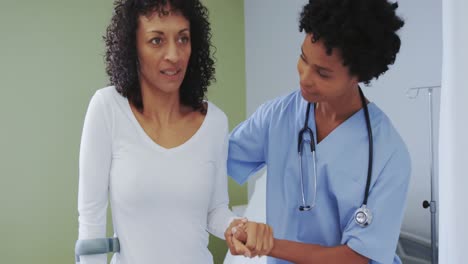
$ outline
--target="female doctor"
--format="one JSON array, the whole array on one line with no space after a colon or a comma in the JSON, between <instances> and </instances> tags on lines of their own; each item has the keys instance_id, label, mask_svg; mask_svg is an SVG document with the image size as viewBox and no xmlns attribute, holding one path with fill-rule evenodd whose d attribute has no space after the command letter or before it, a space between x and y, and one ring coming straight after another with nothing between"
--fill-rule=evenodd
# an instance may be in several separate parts
<instances>
[{"instance_id":1,"label":"female doctor","mask_svg":"<svg viewBox=\"0 0 468 264\"><path fill-rule=\"evenodd\" d=\"M300 79L300 89L264 104L247 120L242 123L231 132L228 156L228 174L241 184L262 167L268 165L266 223L273 228L275 236L274 245L269 254L268 263L402 263L395 252L404 211L410 174L410 157L404 142L384 112L374 103L365 98L359 86L360 82L367 84L387 71L389 65L393 64L400 47L400 38L395 32L405 24L395 13L398 5L382 0L314 0L305 5L300 15L300 30L306 32L297 65ZM249 246L253 238L246 229L247 238L242 241Z\"/></svg>"}]
</instances>

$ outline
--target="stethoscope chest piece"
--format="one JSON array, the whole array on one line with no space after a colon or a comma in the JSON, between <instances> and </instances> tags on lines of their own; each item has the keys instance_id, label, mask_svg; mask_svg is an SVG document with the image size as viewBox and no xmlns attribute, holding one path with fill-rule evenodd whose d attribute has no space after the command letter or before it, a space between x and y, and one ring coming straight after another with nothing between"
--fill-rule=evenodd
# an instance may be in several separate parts
<instances>
[{"instance_id":1,"label":"stethoscope chest piece","mask_svg":"<svg viewBox=\"0 0 468 264\"><path fill-rule=\"evenodd\" d=\"M370 210L365 206L367 205L363 205L355 211L355 222L362 227L365 227L371 224L373 216Z\"/></svg>"}]
</instances>

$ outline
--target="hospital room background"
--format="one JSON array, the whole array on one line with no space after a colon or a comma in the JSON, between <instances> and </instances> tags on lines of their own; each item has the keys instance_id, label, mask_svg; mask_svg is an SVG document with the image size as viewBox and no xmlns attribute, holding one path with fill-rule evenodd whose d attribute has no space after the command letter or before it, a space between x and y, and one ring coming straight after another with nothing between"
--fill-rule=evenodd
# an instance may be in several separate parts
<instances>
[{"instance_id":1,"label":"hospital room background","mask_svg":"<svg viewBox=\"0 0 468 264\"><path fill-rule=\"evenodd\" d=\"M86 108L94 91L109 84L104 69L102 36L112 13L112 0L83 0L1 1L0 6L0 123L0 263L73 263L77 228L78 153L82 126ZM465 81L467 72L463 62L468 61L468 33L467 2L463 0L400 0L398 11L407 23L400 33L402 46L396 61L388 73L363 88L365 94L386 112L408 145L412 161L412 175L407 205L397 250L405 264L431 264L431 225L436 226L435 239L440 263L468 263L462 245L468 234L465 198L468 181L465 171L468 127L466 119L468 91ZM209 10L217 61L216 65L217 81L210 88L208 98L227 113L231 129L251 114L263 102L298 88L296 65L303 36L298 31L298 13L306 0L202 0ZM265 169L242 187L229 180L231 206L235 212L257 221L265 221ZM228 253L224 241L211 237L209 247L216 263L266 263L264 258L248 260L242 257L233 257ZM421 203L433 201L437 222L432 221L429 208L424 209ZM109 217L108 234L113 234Z\"/></svg>"}]
</instances>

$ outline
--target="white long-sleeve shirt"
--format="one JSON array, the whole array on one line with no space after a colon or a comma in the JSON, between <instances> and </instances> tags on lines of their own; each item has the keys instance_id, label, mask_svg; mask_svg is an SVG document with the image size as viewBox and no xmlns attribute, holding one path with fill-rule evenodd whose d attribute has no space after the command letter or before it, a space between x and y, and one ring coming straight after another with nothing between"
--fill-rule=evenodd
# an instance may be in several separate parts
<instances>
[{"instance_id":1,"label":"white long-sleeve shirt","mask_svg":"<svg viewBox=\"0 0 468 264\"><path fill-rule=\"evenodd\" d=\"M110 198L114 231L120 241L121 251L113 256L113 263L124 264L169 263L213 263L212 256L208 250L208 231L221 239L225 231L234 216L228 208L227 179L226 169L228 125L226 115L212 103L208 102L208 111L200 128L188 141L178 147L167 149L155 143L145 132L136 119L130 107L128 100L119 94L114 87L108 87L97 91L91 100L85 119L80 150L78 207L79 215L79 239L105 238L106 232L106 209ZM81 256L81 264L106 264L106 254Z\"/></svg>"}]
</instances>

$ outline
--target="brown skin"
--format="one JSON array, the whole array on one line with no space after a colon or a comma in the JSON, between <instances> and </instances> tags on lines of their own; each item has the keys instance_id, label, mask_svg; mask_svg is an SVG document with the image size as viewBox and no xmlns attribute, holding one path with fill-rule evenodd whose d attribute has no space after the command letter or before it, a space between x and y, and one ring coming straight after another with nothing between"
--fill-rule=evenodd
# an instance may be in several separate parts
<instances>
[{"instance_id":1,"label":"brown skin","mask_svg":"<svg viewBox=\"0 0 468 264\"><path fill-rule=\"evenodd\" d=\"M368 264L369 259L357 253L347 246L346 245L342 245L334 247L326 247L318 245L308 244L285 240L275 239L275 246L269 255L269 256L290 261L291 262L299 264L315 263L332 264Z\"/></svg>"},{"instance_id":2,"label":"brown skin","mask_svg":"<svg viewBox=\"0 0 468 264\"><path fill-rule=\"evenodd\" d=\"M300 79L301 92L304 99L312 103L316 103L316 115L317 137L319 142L323 139L348 118L361 109L362 105L358 89L358 77L350 75L348 67L344 66L339 50L333 49L331 55L327 55L325 47L321 41L312 44L312 34L307 34L302 45L302 51L297 66Z\"/></svg>"},{"instance_id":3,"label":"brown skin","mask_svg":"<svg viewBox=\"0 0 468 264\"><path fill-rule=\"evenodd\" d=\"M301 92L304 99L316 105L315 116L318 142L324 139L337 127L347 119L362 108L358 87L358 77L350 74L349 69L345 66L338 50L332 50L332 55L327 55L322 41L312 42L312 35L308 34L304 40L297 66L300 79ZM304 263L353 264L368 263L369 259L357 253L346 245L330 247L279 239L274 239L272 248L268 255L277 258L300 264ZM249 246L257 237L251 239L248 226L235 233L234 238ZM244 254L241 250L237 254Z\"/></svg>"},{"instance_id":4,"label":"brown skin","mask_svg":"<svg viewBox=\"0 0 468 264\"><path fill-rule=\"evenodd\" d=\"M132 110L139 123L151 139L162 147L171 148L181 145L193 136L200 127L205 117L202 113L180 103L179 90L185 75L191 53L190 30L189 21L179 13L171 11L168 16L161 16L155 12L148 15L139 17L136 35L136 42L139 65L139 76L144 110L140 113L135 106L131 105Z\"/></svg>"},{"instance_id":5,"label":"brown skin","mask_svg":"<svg viewBox=\"0 0 468 264\"><path fill-rule=\"evenodd\" d=\"M269 225L245 220L244 221L238 220L234 220L226 231L225 236L226 241L232 255L243 255L247 257L263 256L268 255L274 246L273 230ZM247 241L247 237L251 238Z\"/></svg>"},{"instance_id":6,"label":"brown skin","mask_svg":"<svg viewBox=\"0 0 468 264\"><path fill-rule=\"evenodd\" d=\"M170 11L169 15L161 16L156 12L138 18L138 26L136 34L136 42L139 66L139 76L144 110L140 113L135 106L131 105L131 109L142 128L153 141L164 148L174 148L184 143L193 136L203 123L205 116L199 111L195 111L190 107L181 104L179 92L186 72L191 53L190 30L190 22L177 11ZM232 227L245 224L243 220L234 220L226 231L226 234L230 234ZM245 251L249 251L242 243L236 241L237 249ZM253 244L263 243L263 233L259 233L259 239ZM262 227L267 225L250 223L250 226L258 225ZM234 248L231 238L227 242ZM251 233L251 240L255 239L255 235ZM170 5L165 10L171 10ZM269 251L274 246L269 245Z\"/></svg>"}]
</instances>

